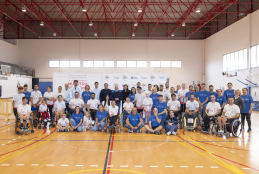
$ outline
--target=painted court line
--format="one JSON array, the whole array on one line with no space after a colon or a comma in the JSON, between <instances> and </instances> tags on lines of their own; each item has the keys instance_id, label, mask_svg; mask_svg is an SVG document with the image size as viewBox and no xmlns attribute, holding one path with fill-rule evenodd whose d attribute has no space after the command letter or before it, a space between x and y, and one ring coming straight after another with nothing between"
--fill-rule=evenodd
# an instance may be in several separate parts
<instances>
[{"instance_id":1,"label":"painted court line","mask_svg":"<svg viewBox=\"0 0 259 174\"><path fill-rule=\"evenodd\" d=\"M48 164L45 166L54 166L54 164Z\"/></svg>"},{"instance_id":2,"label":"painted court line","mask_svg":"<svg viewBox=\"0 0 259 174\"><path fill-rule=\"evenodd\" d=\"M9 166L9 164L1 164L1 166Z\"/></svg>"},{"instance_id":3,"label":"painted court line","mask_svg":"<svg viewBox=\"0 0 259 174\"><path fill-rule=\"evenodd\" d=\"M107 165L107 167L113 167L113 165Z\"/></svg>"},{"instance_id":4,"label":"painted court line","mask_svg":"<svg viewBox=\"0 0 259 174\"><path fill-rule=\"evenodd\" d=\"M15 140L17 139L12 139Z\"/></svg>"},{"instance_id":5,"label":"painted court line","mask_svg":"<svg viewBox=\"0 0 259 174\"><path fill-rule=\"evenodd\" d=\"M129 167L126 165L122 165L119 167Z\"/></svg>"},{"instance_id":6,"label":"painted court line","mask_svg":"<svg viewBox=\"0 0 259 174\"><path fill-rule=\"evenodd\" d=\"M230 151L231 153L235 153L236 152Z\"/></svg>"},{"instance_id":7,"label":"painted court line","mask_svg":"<svg viewBox=\"0 0 259 174\"><path fill-rule=\"evenodd\" d=\"M167 168L172 167L174 166L165 166Z\"/></svg>"},{"instance_id":8,"label":"painted court line","mask_svg":"<svg viewBox=\"0 0 259 174\"><path fill-rule=\"evenodd\" d=\"M203 168L203 166L194 166L197 168Z\"/></svg>"},{"instance_id":9,"label":"painted court line","mask_svg":"<svg viewBox=\"0 0 259 174\"><path fill-rule=\"evenodd\" d=\"M241 155L239 156L243 157L245 156Z\"/></svg>"},{"instance_id":10,"label":"painted court line","mask_svg":"<svg viewBox=\"0 0 259 174\"><path fill-rule=\"evenodd\" d=\"M24 166L24 164L18 164L15 166Z\"/></svg>"},{"instance_id":11,"label":"painted court line","mask_svg":"<svg viewBox=\"0 0 259 174\"><path fill-rule=\"evenodd\" d=\"M211 168L220 168L217 166L211 166Z\"/></svg>"},{"instance_id":12,"label":"painted court line","mask_svg":"<svg viewBox=\"0 0 259 174\"><path fill-rule=\"evenodd\" d=\"M67 165L60 165L63 166L69 166Z\"/></svg>"},{"instance_id":13,"label":"painted court line","mask_svg":"<svg viewBox=\"0 0 259 174\"><path fill-rule=\"evenodd\" d=\"M244 169L251 169L249 168L241 168Z\"/></svg>"},{"instance_id":14,"label":"painted court line","mask_svg":"<svg viewBox=\"0 0 259 174\"><path fill-rule=\"evenodd\" d=\"M187 166L179 166L183 168L189 167Z\"/></svg>"},{"instance_id":15,"label":"painted court line","mask_svg":"<svg viewBox=\"0 0 259 174\"><path fill-rule=\"evenodd\" d=\"M152 167L159 167L157 166L149 166Z\"/></svg>"},{"instance_id":16,"label":"painted court line","mask_svg":"<svg viewBox=\"0 0 259 174\"><path fill-rule=\"evenodd\" d=\"M137 167L144 167L142 166L134 166Z\"/></svg>"},{"instance_id":17,"label":"painted court line","mask_svg":"<svg viewBox=\"0 0 259 174\"><path fill-rule=\"evenodd\" d=\"M78 166L84 166L82 165L75 165Z\"/></svg>"},{"instance_id":18,"label":"painted court line","mask_svg":"<svg viewBox=\"0 0 259 174\"><path fill-rule=\"evenodd\" d=\"M98 167L98 165L91 165L91 167Z\"/></svg>"},{"instance_id":19,"label":"painted court line","mask_svg":"<svg viewBox=\"0 0 259 174\"><path fill-rule=\"evenodd\" d=\"M31 164L31 166L39 166L39 164Z\"/></svg>"}]
</instances>

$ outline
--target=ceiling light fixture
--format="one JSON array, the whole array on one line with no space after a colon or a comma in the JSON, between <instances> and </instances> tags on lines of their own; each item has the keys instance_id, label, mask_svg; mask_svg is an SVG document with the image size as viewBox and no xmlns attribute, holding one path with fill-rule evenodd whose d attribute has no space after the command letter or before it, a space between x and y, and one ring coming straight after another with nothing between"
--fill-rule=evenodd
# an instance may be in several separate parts
<instances>
[{"instance_id":1,"label":"ceiling light fixture","mask_svg":"<svg viewBox=\"0 0 259 174\"><path fill-rule=\"evenodd\" d=\"M44 26L44 23L42 22L41 21L40 26Z\"/></svg>"},{"instance_id":2,"label":"ceiling light fixture","mask_svg":"<svg viewBox=\"0 0 259 174\"><path fill-rule=\"evenodd\" d=\"M26 12L26 8L24 7L22 7L22 11L25 12Z\"/></svg>"},{"instance_id":3,"label":"ceiling light fixture","mask_svg":"<svg viewBox=\"0 0 259 174\"><path fill-rule=\"evenodd\" d=\"M90 21L89 26L93 26L93 23L91 22Z\"/></svg>"},{"instance_id":4,"label":"ceiling light fixture","mask_svg":"<svg viewBox=\"0 0 259 174\"><path fill-rule=\"evenodd\" d=\"M53 33L53 36L56 36L56 33Z\"/></svg>"},{"instance_id":5,"label":"ceiling light fixture","mask_svg":"<svg viewBox=\"0 0 259 174\"><path fill-rule=\"evenodd\" d=\"M175 36L175 33L172 33L171 36Z\"/></svg>"},{"instance_id":6,"label":"ceiling light fixture","mask_svg":"<svg viewBox=\"0 0 259 174\"><path fill-rule=\"evenodd\" d=\"M185 26L187 24L184 22L183 21L182 26Z\"/></svg>"},{"instance_id":7,"label":"ceiling light fixture","mask_svg":"<svg viewBox=\"0 0 259 174\"><path fill-rule=\"evenodd\" d=\"M195 11L197 12L195 13L200 13L201 11L199 7L197 7Z\"/></svg>"},{"instance_id":8,"label":"ceiling light fixture","mask_svg":"<svg viewBox=\"0 0 259 174\"><path fill-rule=\"evenodd\" d=\"M88 11L84 8L81 10L84 12Z\"/></svg>"},{"instance_id":9,"label":"ceiling light fixture","mask_svg":"<svg viewBox=\"0 0 259 174\"><path fill-rule=\"evenodd\" d=\"M140 14L142 12L142 8L139 8L138 11Z\"/></svg>"},{"instance_id":10,"label":"ceiling light fixture","mask_svg":"<svg viewBox=\"0 0 259 174\"><path fill-rule=\"evenodd\" d=\"M94 33L94 36L97 36L97 33Z\"/></svg>"},{"instance_id":11,"label":"ceiling light fixture","mask_svg":"<svg viewBox=\"0 0 259 174\"><path fill-rule=\"evenodd\" d=\"M135 35L135 33L132 33L132 37L136 36Z\"/></svg>"},{"instance_id":12,"label":"ceiling light fixture","mask_svg":"<svg viewBox=\"0 0 259 174\"><path fill-rule=\"evenodd\" d=\"M136 22L135 21L134 26L138 26L138 23Z\"/></svg>"}]
</instances>

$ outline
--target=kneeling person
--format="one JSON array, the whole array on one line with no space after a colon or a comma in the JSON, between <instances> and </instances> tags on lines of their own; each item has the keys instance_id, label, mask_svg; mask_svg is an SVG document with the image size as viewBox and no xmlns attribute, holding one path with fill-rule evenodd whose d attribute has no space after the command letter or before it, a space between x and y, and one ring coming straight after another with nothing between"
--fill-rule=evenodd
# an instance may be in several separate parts
<instances>
[{"instance_id":1,"label":"kneeling person","mask_svg":"<svg viewBox=\"0 0 259 174\"><path fill-rule=\"evenodd\" d=\"M174 111L172 109L171 111L170 109L169 114L166 118L165 121L164 125L165 123L165 129L167 133L166 134L168 137L171 134L175 135L177 134L177 130L178 122L177 116L174 115Z\"/></svg>"},{"instance_id":2,"label":"kneeling person","mask_svg":"<svg viewBox=\"0 0 259 174\"><path fill-rule=\"evenodd\" d=\"M154 133L158 135L160 135L160 131L164 128L161 125L161 120L162 116L160 115L158 115L158 109L156 108L154 108L153 112L154 114L149 117L149 120L148 125L145 125L146 130L147 129L146 133Z\"/></svg>"},{"instance_id":3,"label":"kneeling person","mask_svg":"<svg viewBox=\"0 0 259 174\"><path fill-rule=\"evenodd\" d=\"M186 111L184 117L185 115L185 126L187 127L191 127L195 128L195 120L198 116L199 108L199 103L195 100L193 99L195 99L194 94L192 94L190 95L190 99L186 104Z\"/></svg>"},{"instance_id":4,"label":"kneeling person","mask_svg":"<svg viewBox=\"0 0 259 174\"><path fill-rule=\"evenodd\" d=\"M129 130L130 133L135 132L141 132L141 129L144 125L143 121L140 114L138 112L137 114L137 109L135 107L132 109L132 113L128 115L128 118L126 120L126 126Z\"/></svg>"},{"instance_id":5,"label":"kneeling person","mask_svg":"<svg viewBox=\"0 0 259 174\"><path fill-rule=\"evenodd\" d=\"M56 127L58 130L58 132L69 132L69 127L70 129L69 122L68 118L66 118L66 115L67 114L63 113L61 118L59 119Z\"/></svg>"},{"instance_id":6,"label":"kneeling person","mask_svg":"<svg viewBox=\"0 0 259 174\"><path fill-rule=\"evenodd\" d=\"M29 117L31 113L31 108L27 103L27 97L23 97L22 100L22 104L18 105L17 112L18 110L18 116L20 117L21 125L21 132L26 131L28 131L28 127ZM23 121L26 121L26 126L24 126Z\"/></svg>"}]
</instances>

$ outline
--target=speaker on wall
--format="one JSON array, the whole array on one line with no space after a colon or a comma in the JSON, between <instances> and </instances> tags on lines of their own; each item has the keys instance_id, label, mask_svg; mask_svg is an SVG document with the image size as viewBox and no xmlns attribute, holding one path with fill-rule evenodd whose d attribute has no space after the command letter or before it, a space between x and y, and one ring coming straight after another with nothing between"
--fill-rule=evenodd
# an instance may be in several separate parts
<instances>
[{"instance_id":1,"label":"speaker on wall","mask_svg":"<svg viewBox=\"0 0 259 174\"><path fill-rule=\"evenodd\" d=\"M34 86L37 85L39 86L39 78L32 78L32 89L34 89Z\"/></svg>"}]
</instances>

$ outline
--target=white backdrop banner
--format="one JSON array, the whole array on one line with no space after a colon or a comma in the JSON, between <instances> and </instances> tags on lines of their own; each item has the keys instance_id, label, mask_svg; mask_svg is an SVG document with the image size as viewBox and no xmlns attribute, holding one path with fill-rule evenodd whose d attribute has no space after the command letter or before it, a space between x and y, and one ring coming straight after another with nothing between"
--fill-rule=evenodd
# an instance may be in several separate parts
<instances>
[{"instance_id":1,"label":"white backdrop banner","mask_svg":"<svg viewBox=\"0 0 259 174\"><path fill-rule=\"evenodd\" d=\"M69 87L70 89L73 85L73 81L78 79L79 83L80 88L81 87L83 93L86 84L90 85L91 90L92 89L94 88L94 84L97 80L99 83L99 88L103 90L103 83L107 83L109 88L114 91L114 87L117 85L119 86L119 90L123 89L124 84L128 84L129 88L130 89L137 86L137 82L141 82L141 86L145 91L147 88L149 83L153 85L157 84L158 85L162 84L165 85L166 81L167 74L165 73L142 73L138 74L132 73L102 73L96 74L76 73L53 73L53 91L57 93L58 87L58 86L62 86L64 88L64 83L69 83Z\"/></svg>"}]
</instances>

